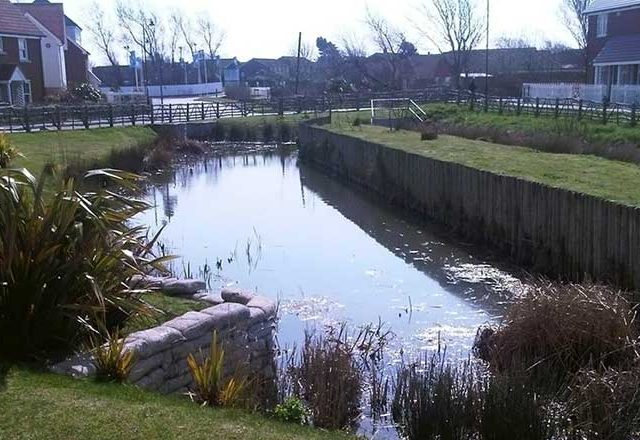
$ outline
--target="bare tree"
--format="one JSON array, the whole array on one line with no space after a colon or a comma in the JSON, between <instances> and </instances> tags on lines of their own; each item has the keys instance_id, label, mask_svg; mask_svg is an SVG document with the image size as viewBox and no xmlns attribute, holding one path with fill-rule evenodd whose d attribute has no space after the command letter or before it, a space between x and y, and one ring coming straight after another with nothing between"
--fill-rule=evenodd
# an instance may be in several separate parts
<instances>
[{"instance_id":1,"label":"bare tree","mask_svg":"<svg viewBox=\"0 0 640 440\"><path fill-rule=\"evenodd\" d=\"M208 15L203 14L198 20L197 25L209 55L212 60L215 58L223 42L225 35L224 31L220 30L214 23Z\"/></svg>"},{"instance_id":2,"label":"bare tree","mask_svg":"<svg viewBox=\"0 0 640 440\"><path fill-rule=\"evenodd\" d=\"M405 58L403 50L407 45L407 40L403 32L389 23L385 18L367 9L365 21L370 33L372 39L375 45L386 65L388 72L385 72L383 81L386 82L386 88L395 89L401 88L401 68Z\"/></svg>"},{"instance_id":3,"label":"bare tree","mask_svg":"<svg viewBox=\"0 0 640 440\"><path fill-rule=\"evenodd\" d=\"M90 21L89 31L93 38L94 42L103 55L105 55L109 63L113 66L117 66L119 63L113 46L116 44L116 37L111 24L106 19L105 13L100 4L96 0L91 4L90 10L91 14L89 19Z\"/></svg>"},{"instance_id":4,"label":"bare tree","mask_svg":"<svg viewBox=\"0 0 640 440\"><path fill-rule=\"evenodd\" d=\"M561 8L561 15L565 26L572 36L583 53L585 76L585 80L588 73L589 65L588 64L587 41L588 33L588 17L584 15L584 12L593 0L563 0Z\"/></svg>"},{"instance_id":5,"label":"bare tree","mask_svg":"<svg viewBox=\"0 0 640 440\"><path fill-rule=\"evenodd\" d=\"M116 13L119 24L123 31L123 41L134 44L140 47L143 54L147 56L152 62L162 60L165 54L165 45L163 37L165 34L163 25L156 13L137 5L133 6L123 0L118 0L116 7Z\"/></svg>"},{"instance_id":6,"label":"bare tree","mask_svg":"<svg viewBox=\"0 0 640 440\"><path fill-rule=\"evenodd\" d=\"M313 60L316 56L316 49L314 45L308 42L303 41L300 47L300 57L309 60ZM298 53L298 44L293 44L295 45L291 46L288 52L288 56L297 57Z\"/></svg>"},{"instance_id":7,"label":"bare tree","mask_svg":"<svg viewBox=\"0 0 640 440\"><path fill-rule=\"evenodd\" d=\"M496 48L507 49L515 49L530 48L535 47L535 44L526 37L522 36L516 37L503 35L496 40L495 45Z\"/></svg>"},{"instance_id":8,"label":"bare tree","mask_svg":"<svg viewBox=\"0 0 640 440\"><path fill-rule=\"evenodd\" d=\"M198 40L196 31L193 23L191 19L180 12L176 12L172 17L172 20L175 21L177 27L180 31L183 40L189 50L193 60L195 61L197 54L197 46Z\"/></svg>"},{"instance_id":9,"label":"bare tree","mask_svg":"<svg viewBox=\"0 0 640 440\"><path fill-rule=\"evenodd\" d=\"M168 43L171 61L172 64L175 64L176 59L176 55L181 36L180 32L179 23L174 17L179 14L177 11L173 11L169 18L169 32L170 34Z\"/></svg>"},{"instance_id":10,"label":"bare tree","mask_svg":"<svg viewBox=\"0 0 640 440\"><path fill-rule=\"evenodd\" d=\"M485 31L481 18L478 14L473 0L431 0L422 6L419 11L424 19L424 23L415 23L418 30L425 37L442 53L446 55L445 59L449 65L454 76L454 84L458 87L460 83L460 75L466 72L471 51L478 45Z\"/></svg>"}]
</instances>

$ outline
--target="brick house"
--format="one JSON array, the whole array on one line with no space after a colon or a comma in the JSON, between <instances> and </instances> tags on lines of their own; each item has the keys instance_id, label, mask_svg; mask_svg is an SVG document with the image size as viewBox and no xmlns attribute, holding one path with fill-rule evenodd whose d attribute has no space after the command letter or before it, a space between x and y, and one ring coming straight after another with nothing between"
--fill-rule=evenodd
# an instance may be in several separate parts
<instances>
[{"instance_id":1,"label":"brick house","mask_svg":"<svg viewBox=\"0 0 640 440\"><path fill-rule=\"evenodd\" d=\"M41 100L44 96L44 74L40 42L46 35L26 17L19 7L8 0L0 0L0 103L21 106L32 102Z\"/></svg>"},{"instance_id":2,"label":"brick house","mask_svg":"<svg viewBox=\"0 0 640 440\"><path fill-rule=\"evenodd\" d=\"M65 15L63 5L59 3L52 3L47 0L34 0L33 3L26 3L16 4L24 13L26 17L36 25L46 36L41 41L41 50L43 59L45 90L45 94L56 94L75 84L85 83L90 80L88 60L89 53L81 45L81 27L71 19Z\"/></svg>"},{"instance_id":3,"label":"brick house","mask_svg":"<svg viewBox=\"0 0 640 440\"><path fill-rule=\"evenodd\" d=\"M640 0L594 0L585 11L588 21L588 27L587 50L589 66L592 66L590 77L594 84L610 86L631 86L640 84Z\"/></svg>"}]
</instances>

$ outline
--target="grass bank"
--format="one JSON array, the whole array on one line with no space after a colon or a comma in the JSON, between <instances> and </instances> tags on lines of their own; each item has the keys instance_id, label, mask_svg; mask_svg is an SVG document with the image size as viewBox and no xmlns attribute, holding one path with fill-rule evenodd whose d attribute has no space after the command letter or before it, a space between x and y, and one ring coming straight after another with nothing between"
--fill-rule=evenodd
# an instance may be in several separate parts
<instances>
[{"instance_id":1,"label":"grass bank","mask_svg":"<svg viewBox=\"0 0 640 440\"><path fill-rule=\"evenodd\" d=\"M109 161L110 157L116 154L142 145L151 143L157 136L150 127L125 127L121 128L107 128L71 131L54 131L12 134L8 136L11 141L25 157L14 160L12 165L18 167L24 167L37 174L46 165L54 165L61 167L84 165L90 167L94 165L98 167L113 166Z\"/></svg>"},{"instance_id":2,"label":"grass bank","mask_svg":"<svg viewBox=\"0 0 640 440\"><path fill-rule=\"evenodd\" d=\"M211 438L244 440L249 439L279 440L318 439L337 440L355 438L341 433L332 433L278 422L245 411L199 407L183 397L163 396L123 385L103 384L32 371L22 368L13 368L9 372L0 392L0 438L13 439L132 439L207 439Z\"/></svg>"},{"instance_id":3,"label":"grass bank","mask_svg":"<svg viewBox=\"0 0 640 440\"><path fill-rule=\"evenodd\" d=\"M623 125L618 125L614 123L603 124L599 121L585 120L579 121L575 118L564 117L554 118L541 116L537 117L531 115L499 114L493 112L471 111L466 105L444 104L433 104L425 106L427 113L435 119L446 123L498 129L502 131L519 131L529 133L541 133L549 136L556 135L577 135L589 142L612 145L630 143L640 147L640 128Z\"/></svg>"},{"instance_id":4,"label":"grass bank","mask_svg":"<svg viewBox=\"0 0 640 440\"><path fill-rule=\"evenodd\" d=\"M391 131L385 128L365 125L354 126L341 118L326 128L334 132L385 145L389 147L444 161L452 162L502 175L517 177L559 188L575 191L632 206L640 206L640 187L634 183L640 181L640 167L636 165L589 155L563 154L547 153L531 148L511 146L441 134L438 139L431 141L422 141L419 133L411 131Z\"/></svg>"}]
</instances>

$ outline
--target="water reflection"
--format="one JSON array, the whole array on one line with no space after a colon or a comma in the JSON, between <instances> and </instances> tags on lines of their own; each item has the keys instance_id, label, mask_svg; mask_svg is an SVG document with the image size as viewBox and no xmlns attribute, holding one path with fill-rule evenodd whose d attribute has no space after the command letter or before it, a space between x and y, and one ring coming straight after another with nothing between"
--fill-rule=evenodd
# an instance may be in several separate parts
<instances>
[{"instance_id":1,"label":"water reflection","mask_svg":"<svg viewBox=\"0 0 640 440\"><path fill-rule=\"evenodd\" d=\"M207 264L214 268L219 262L218 285L235 283L279 299L282 316L279 331L279 340L286 345L301 341L305 327L330 324L347 320L355 325L380 319L388 323L397 337L393 351L412 354L435 346L440 338L454 352L467 353L478 326L492 320L501 310L502 303L519 284L517 279L493 264L470 254L466 247L454 244L434 228L398 214L394 209L386 208L359 192L314 170L298 165L295 155L249 154L221 157L179 167L160 179L148 196L157 207L140 218L143 223L158 227L167 222L162 241L170 251L183 256L184 264L194 268Z\"/></svg>"}]
</instances>

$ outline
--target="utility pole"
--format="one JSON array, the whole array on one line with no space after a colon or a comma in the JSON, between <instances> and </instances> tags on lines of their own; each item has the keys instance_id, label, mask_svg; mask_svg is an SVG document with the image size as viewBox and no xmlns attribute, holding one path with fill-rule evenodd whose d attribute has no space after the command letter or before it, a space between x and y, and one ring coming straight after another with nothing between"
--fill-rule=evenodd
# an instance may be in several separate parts
<instances>
[{"instance_id":1,"label":"utility pole","mask_svg":"<svg viewBox=\"0 0 640 440\"><path fill-rule=\"evenodd\" d=\"M486 42L485 65L485 112L489 111L488 110L488 105L489 95L488 97L489 89L489 52L490 22L490 0L487 0L486 9Z\"/></svg>"},{"instance_id":2,"label":"utility pole","mask_svg":"<svg viewBox=\"0 0 640 440\"><path fill-rule=\"evenodd\" d=\"M296 76L295 87L295 95L298 95L299 87L300 64L301 58L301 48L302 32L299 32L298 44L297 57Z\"/></svg>"}]
</instances>

